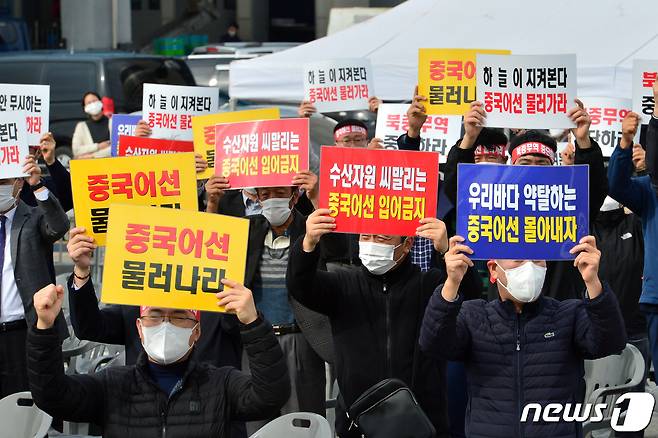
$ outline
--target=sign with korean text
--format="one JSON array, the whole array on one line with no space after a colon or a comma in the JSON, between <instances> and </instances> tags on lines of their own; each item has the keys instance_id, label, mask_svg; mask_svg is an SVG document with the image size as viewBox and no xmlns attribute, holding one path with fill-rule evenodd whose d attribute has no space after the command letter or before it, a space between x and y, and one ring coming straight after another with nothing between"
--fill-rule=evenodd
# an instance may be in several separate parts
<instances>
[{"instance_id":1,"label":"sign with korean text","mask_svg":"<svg viewBox=\"0 0 658 438\"><path fill-rule=\"evenodd\" d=\"M575 126L567 115L568 110L576 106L576 55L510 55L506 56L477 54L477 100L483 103L487 115L486 126L493 127L539 129L548 128L570 128Z\"/></svg>"},{"instance_id":2,"label":"sign with korean text","mask_svg":"<svg viewBox=\"0 0 658 438\"><path fill-rule=\"evenodd\" d=\"M632 81L633 111L642 116L642 124L648 124L654 111L655 101L654 103L653 85L658 76L658 60L634 60L632 76Z\"/></svg>"},{"instance_id":3,"label":"sign with korean text","mask_svg":"<svg viewBox=\"0 0 658 438\"><path fill-rule=\"evenodd\" d=\"M587 165L564 166L519 166L488 164L458 164L457 233L466 239L466 243L474 252L472 258L481 260L498 259L533 260L566 260L575 258L569 252L581 238L588 234L589 224L589 169Z\"/></svg>"},{"instance_id":4,"label":"sign with korean text","mask_svg":"<svg viewBox=\"0 0 658 438\"><path fill-rule=\"evenodd\" d=\"M111 143L111 156L118 156L118 151L117 146L119 142L119 137L123 135L130 136L134 136L137 124L143 117L139 115L119 114L113 114L111 121L111 133L110 137Z\"/></svg>"},{"instance_id":5,"label":"sign with korean text","mask_svg":"<svg viewBox=\"0 0 658 438\"><path fill-rule=\"evenodd\" d=\"M195 152L201 155L208 162L208 168L203 172L197 174L197 179L209 179L215 172L215 125L225 123L230 123L259 120L274 120L280 118L280 110L276 107L266 108L233 112L226 112L200 116L194 116L192 125L194 146Z\"/></svg>"},{"instance_id":6,"label":"sign with korean text","mask_svg":"<svg viewBox=\"0 0 658 438\"><path fill-rule=\"evenodd\" d=\"M476 100L476 54L482 53L506 55L512 53L508 50L466 49L440 49L420 48L418 58L418 74L419 94L429 98L425 104L428 114L451 115L464 115L470 107L470 103Z\"/></svg>"},{"instance_id":7,"label":"sign with korean text","mask_svg":"<svg viewBox=\"0 0 658 438\"><path fill-rule=\"evenodd\" d=\"M436 217L439 168L438 154L433 152L377 150L323 146L321 150L320 178L320 206L331 210L331 216L336 218L336 232L414 236L420 220L427 217Z\"/></svg>"},{"instance_id":8,"label":"sign with korean text","mask_svg":"<svg viewBox=\"0 0 658 438\"><path fill-rule=\"evenodd\" d=\"M49 130L49 119L50 85L14 84L0 84L0 112L17 111L24 112L26 120L27 139L28 145L39 145L41 136Z\"/></svg>"},{"instance_id":9,"label":"sign with korean text","mask_svg":"<svg viewBox=\"0 0 658 438\"><path fill-rule=\"evenodd\" d=\"M157 139L146 137L138 137L121 135L119 140L117 156L132 156L149 155L173 153L190 152L194 152L194 146L192 141L184 141L161 139Z\"/></svg>"},{"instance_id":10,"label":"sign with korean text","mask_svg":"<svg viewBox=\"0 0 658 438\"><path fill-rule=\"evenodd\" d=\"M178 154L124 157L86 160L72 160L70 164L75 217L77 225L86 228L88 234L95 238L97 245L105 245L108 224L109 206L114 203L165 207L177 209L196 211L198 207L194 153L182 153Z\"/></svg>"},{"instance_id":11,"label":"sign with korean text","mask_svg":"<svg viewBox=\"0 0 658 438\"><path fill-rule=\"evenodd\" d=\"M25 161L29 153L28 136L26 126L26 116L24 112L0 112L0 179L28 176L22 170Z\"/></svg>"},{"instance_id":12,"label":"sign with korean text","mask_svg":"<svg viewBox=\"0 0 658 438\"><path fill-rule=\"evenodd\" d=\"M591 118L590 135L600 146L604 157L610 157L615 148L620 143L622 135L622 121L631 110L632 103L630 99L596 97L587 97L582 100Z\"/></svg>"},{"instance_id":13,"label":"sign with korean text","mask_svg":"<svg viewBox=\"0 0 658 438\"><path fill-rule=\"evenodd\" d=\"M290 186L294 175L309 168L309 118L296 118L294 119L270 120L216 125L215 139L216 143L216 174L228 178L232 188Z\"/></svg>"},{"instance_id":14,"label":"sign with korean text","mask_svg":"<svg viewBox=\"0 0 658 438\"><path fill-rule=\"evenodd\" d=\"M110 219L101 298L104 303L186 309L218 312L225 310L217 306L216 293L223 291L222 279L231 279L240 283L244 282L249 223L247 219L198 212L118 204L110 206Z\"/></svg>"},{"instance_id":15,"label":"sign with korean text","mask_svg":"<svg viewBox=\"0 0 658 438\"><path fill-rule=\"evenodd\" d=\"M143 88L143 103L142 110L144 119L152 130L152 137L170 139L191 141L193 137L192 132L192 117L198 115L209 114L218 110L219 94L217 88L211 87L152 84L146 83Z\"/></svg>"},{"instance_id":16,"label":"sign with korean text","mask_svg":"<svg viewBox=\"0 0 658 438\"><path fill-rule=\"evenodd\" d=\"M439 153L440 163L445 163L450 148L460 139L462 120L461 116L428 115L426 120L421 130L421 151L434 152ZM377 114L376 132L375 137L380 138L386 149L397 149L397 140L399 136L406 133L408 128L408 120L407 116L408 104L380 104Z\"/></svg>"},{"instance_id":17,"label":"sign with korean text","mask_svg":"<svg viewBox=\"0 0 658 438\"><path fill-rule=\"evenodd\" d=\"M329 112L368 109L368 99L374 94L371 62L367 59L353 59L345 58L312 63L304 65L304 99L312 103L320 113Z\"/></svg>"}]
</instances>

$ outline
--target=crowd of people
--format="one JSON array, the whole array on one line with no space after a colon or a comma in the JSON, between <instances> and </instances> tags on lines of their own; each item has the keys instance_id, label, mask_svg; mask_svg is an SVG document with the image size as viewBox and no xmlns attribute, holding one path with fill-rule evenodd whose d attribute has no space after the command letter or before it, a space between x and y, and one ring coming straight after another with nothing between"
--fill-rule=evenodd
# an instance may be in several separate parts
<instances>
[{"instance_id":1,"label":"crowd of people","mask_svg":"<svg viewBox=\"0 0 658 438\"><path fill-rule=\"evenodd\" d=\"M598 143L590 137L591 118L583 103L577 99L569 113L574 141L562 154L562 165L588 164L590 232L572 248L573 261L494 259L485 263L471 260L472 251L463 237L455 234L454 215L420 219L415 236L335 233L335 219L320 205L318 176L308 169L297 174L288 186L233 189L229 178L213 175L200 187L199 209L208 213L248 218L250 223L245 278L221 280L226 287L216 298L226 313L152 307L100 305L90 273L98 246L83 227L71 227L65 212L73 207L70 174L54 157L55 142L49 133L42 137L39 152L50 174L43 178L36 156L28 156L23 170L29 177L0 180L0 241L3 271L0 280L0 398L24 390L30 390L38 407L60 420L98 424L109 437L194 436L247 437L271 419L292 412L326 413L326 377L338 384L335 428L339 438L369 436L360 422L359 400L387 379L398 379L413 395L438 437L579 437L582 432L578 422L520 422L524 404L577 403L584 397L583 361L620 353L629 342L640 350L648 364L658 365L658 140L658 109L648 125L645 145L634 144L641 120L632 111L623 119L623 134L607 164ZM463 137L450 149L438 189L456 205L458 163L556 166L557 143L547 130L504 130L485 127L487 114L481 102L473 102L463 119ZM67 295L72 329L78 338L125 347L126 366L106 368L95 374L66 374L60 344L69 335L61 307ZM91 91L83 96L82 106L89 119L76 125L72 148L77 158L109 157L109 122L100 96ZM380 149L382 144L360 120L343 120L334 127L335 146ZM399 150L420 150L427 98L415 91L407 113L410 127L398 140ZM70 231L67 248L74 267L66 285L56 285L52 245ZM310 102L301 102L299 117L312 117L316 110ZM148 124L140 121L135 135L150 136ZM197 172L205 171L208 163L198 155ZM380 100L372 97L369 109L376 113ZM530 142L544 145L538 149L518 148ZM414 438L415 424L403 425Z\"/></svg>"}]
</instances>

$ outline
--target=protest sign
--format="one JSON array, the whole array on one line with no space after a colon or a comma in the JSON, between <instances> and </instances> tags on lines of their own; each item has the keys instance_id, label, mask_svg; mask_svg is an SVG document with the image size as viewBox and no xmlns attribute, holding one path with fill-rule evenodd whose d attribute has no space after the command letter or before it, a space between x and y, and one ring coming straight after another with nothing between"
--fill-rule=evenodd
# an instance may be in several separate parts
<instances>
[{"instance_id":1,"label":"protest sign","mask_svg":"<svg viewBox=\"0 0 658 438\"><path fill-rule=\"evenodd\" d=\"M216 143L216 162L215 173L229 179L232 188L291 186L294 175L309 168L309 118L297 118L295 119L271 120L216 125L215 139Z\"/></svg>"},{"instance_id":2,"label":"protest sign","mask_svg":"<svg viewBox=\"0 0 658 438\"><path fill-rule=\"evenodd\" d=\"M462 116L451 116L429 115L426 120L421 130L421 151L439 153L440 163L445 163L450 148L461 138ZM376 132L374 137L381 138L385 149L397 149L397 140L399 136L406 133L408 128L408 120L407 116L408 104L380 104L377 114Z\"/></svg>"},{"instance_id":3,"label":"protest sign","mask_svg":"<svg viewBox=\"0 0 658 438\"><path fill-rule=\"evenodd\" d=\"M221 280L226 278L244 283L249 224L247 219L190 211L182 211L151 207L114 204L110 208L110 219L101 298L104 303L213 311L224 311L217 303L216 293L224 290Z\"/></svg>"},{"instance_id":4,"label":"protest sign","mask_svg":"<svg viewBox=\"0 0 658 438\"><path fill-rule=\"evenodd\" d=\"M508 50L467 49L440 49L420 48L418 56L418 80L419 88L418 93L428 98L426 104L427 114L450 115L464 115L468 110L472 101L476 100L476 54L482 53L506 55L512 52Z\"/></svg>"},{"instance_id":5,"label":"protest sign","mask_svg":"<svg viewBox=\"0 0 658 438\"><path fill-rule=\"evenodd\" d=\"M0 179L22 177L27 176L22 170L25 161L29 153L29 149L27 140L26 117L25 112L0 112Z\"/></svg>"},{"instance_id":6,"label":"protest sign","mask_svg":"<svg viewBox=\"0 0 658 438\"><path fill-rule=\"evenodd\" d=\"M438 181L438 154L432 152L377 150L323 146L321 150L320 178L320 207L331 209L331 216L336 218L336 232L414 236L420 220L427 217L436 217Z\"/></svg>"},{"instance_id":7,"label":"protest sign","mask_svg":"<svg viewBox=\"0 0 658 438\"><path fill-rule=\"evenodd\" d=\"M616 146L618 146L622 137L622 122L624 118L631 110L631 99L596 97L587 97L582 100L591 118L590 135L599 145L602 151L604 157L610 157Z\"/></svg>"},{"instance_id":8,"label":"protest sign","mask_svg":"<svg viewBox=\"0 0 658 438\"><path fill-rule=\"evenodd\" d=\"M575 258L569 252L581 238L588 234L589 224L589 169L588 165L564 166L518 166L487 164L458 164L457 233L466 239L466 243L474 252L472 258L481 260L498 259L533 260L565 260Z\"/></svg>"},{"instance_id":9,"label":"protest sign","mask_svg":"<svg viewBox=\"0 0 658 438\"><path fill-rule=\"evenodd\" d=\"M157 206L196 211L198 207L194 153L182 153L181 154L123 157L87 160L72 160L70 164L75 217L77 225L86 228L88 234L96 239L98 245L105 245L109 207L112 203L122 203L137 205Z\"/></svg>"},{"instance_id":10,"label":"protest sign","mask_svg":"<svg viewBox=\"0 0 658 438\"><path fill-rule=\"evenodd\" d=\"M199 154L208 162L208 168L203 172L197 174L197 179L207 179L215 174L215 125L225 123L230 123L259 120L272 120L281 118L279 108L273 107L233 112L226 112L200 116L194 116L192 125L195 153Z\"/></svg>"},{"instance_id":11,"label":"protest sign","mask_svg":"<svg viewBox=\"0 0 658 438\"><path fill-rule=\"evenodd\" d=\"M486 125L492 127L539 129L548 128L570 128L575 126L567 115L568 110L576 106L576 55L484 55L477 54L477 100L483 103L487 114Z\"/></svg>"},{"instance_id":12,"label":"protest sign","mask_svg":"<svg viewBox=\"0 0 658 438\"><path fill-rule=\"evenodd\" d=\"M346 58L311 63L304 65L304 99L312 103L320 113L353 110L368 109L368 99L374 95L371 62L367 59L352 59Z\"/></svg>"},{"instance_id":13,"label":"protest sign","mask_svg":"<svg viewBox=\"0 0 658 438\"><path fill-rule=\"evenodd\" d=\"M655 101L654 103L653 85L658 75L658 60L634 60L633 64L632 81L633 111L642 116L642 124L648 124L654 111Z\"/></svg>"},{"instance_id":14,"label":"protest sign","mask_svg":"<svg viewBox=\"0 0 658 438\"><path fill-rule=\"evenodd\" d=\"M14 84L0 84L0 112L18 111L23 112L26 119L27 140L27 144L36 146L40 144L40 139L43 134L48 132L49 126L50 85Z\"/></svg>"},{"instance_id":15,"label":"protest sign","mask_svg":"<svg viewBox=\"0 0 658 438\"><path fill-rule=\"evenodd\" d=\"M162 139L157 139L146 137L138 137L121 135L119 141L117 155L121 157L126 156L131 156L150 155L171 153L194 152L194 146L192 141L182 141Z\"/></svg>"},{"instance_id":16,"label":"protest sign","mask_svg":"<svg viewBox=\"0 0 658 438\"><path fill-rule=\"evenodd\" d=\"M143 87L143 100L142 109L144 119L152 130L151 137L189 141L193 140L192 129L192 116L207 114L217 111L219 95L216 87L166 85L145 83Z\"/></svg>"},{"instance_id":17,"label":"protest sign","mask_svg":"<svg viewBox=\"0 0 658 438\"><path fill-rule=\"evenodd\" d=\"M113 157L118 156L118 150L117 146L119 142L119 137L123 135L130 136L134 136L136 127L138 123L143 117L139 115L119 114L112 115L111 124L111 133L110 137L111 143L111 154Z\"/></svg>"}]
</instances>

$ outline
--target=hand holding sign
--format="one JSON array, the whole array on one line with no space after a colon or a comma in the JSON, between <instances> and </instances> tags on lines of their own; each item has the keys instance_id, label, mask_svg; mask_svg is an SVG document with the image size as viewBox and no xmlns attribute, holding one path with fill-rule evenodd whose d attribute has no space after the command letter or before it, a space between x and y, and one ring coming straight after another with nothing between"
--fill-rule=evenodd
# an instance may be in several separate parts
<instances>
[{"instance_id":1,"label":"hand holding sign","mask_svg":"<svg viewBox=\"0 0 658 438\"><path fill-rule=\"evenodd\" d=\"M622 138L620 142L620 146L623 150L632 147L635 138L640 125L641 119L639 115L633 112L629 112L623 120L622 123Z\"/></svg>"},{"instance_id":2,"label":"hand holding sign","mask_svg":"<svg viewBox=\"0 0 658 438\"><path fill-rule=\"evenodd\" d=\"M55 163L55 153L56 143L53 136L51 132L47 132L42 135L40 139L40 150L45 163L49 166Z\"/></svg>"},{"instance_id":3,"label":"hand holding sign","mask_svg":"<svg viewBox=\"0 0 658 438\"><path fill-rule=\"evenodd\" d=\"M208 168L208 163L206 159L199 153L195 153L195 169L197 174L205 172Z\"/></svg>"},{"instance_id":4,"label":"hand holding sign","mask_svg":"<svg viewBox=\"0 0 658 438\"><path fill-rule=\"evenodd\" d=\"M380 99L375 96L371 96L368 100L369 110L370 112L377 113L380 105L382 102Z\"/></svg>"},{"instance_id":5,"label":"hand holding sign","mask_svg":"<svg viewBox=\"0 0 658 438\"><path fill-rule=\"evenodd\" d=\"M231 188L228 178L223 177L216 175L212 175L208 180L205 185L205 189L208 196L208 212L217 213L217 205L226 192L224 191ZM211 204L214 207L211 211Z\"/></svg>"},{"instance_id":6,"label":"hand holding sign","mask_svg":"<svg viewBox=\"0 0 658 438\"><path fill-rule=\"evenodd\" d=\"M423 102L427 102L427 97L418 95L418 86L416 86L414 92L413 100L407 112L407 115L409 123L407 134L410 138L416 138L420 137L421 130L427 118L426 106Z\"/></svg>"},{"instance_id":7,"label":"hand holding sign","mask_svg":"<svg viewBox=\"0 0 658 438\"><path fill-rule=\"evenodd\" d=\"M38 184L41 180L41 170L36 161L33 155L28 155L25 160L23 168L23 172L29 175L25 179L30 186L34 186Z\"/></svg>"},{"instance_id":8,"label":"hand holding sign","mask_svg":"<svg viewBox=\"0 0 658 438\"><path fill-rule=\"evenodd\" d=\"M482 103L478 101L472 102L469 110L464 117L464 126L465 134L459 147L462 149L469 149L475 146L476 139L477 139L486 123L486 112Z\"/></svg>"},{"instance_id":9,"label":"hand holding sign","mask_svg":"<svg viewBox=\"0 0 658 438\"><path fill-rule=\"evenodd\" d=\"M218 301L218 306L224 307L227 313L235 314L242 324L248 325L254 322L258 317L252 293L248 288L241 284L232 280L222 278L221 283L229 288L216 294Z\"/></svg>"},{"instance_id":10,"label":"hand holding sign","mask_svg":"<svg viewBox=\"0 0 658 438\"><path fill-rule=\"evenodd\" d=\"M469 267L473 267L473 263L466 254L472 254L473 252L469 247L463 244L465 239L457 234L449 239L449 248L447 252L444 256L446 266L447 278L442 291L442 297L448 301L454 301L457 296L459 286Z\"/></svg>"},{"instance_id":11,"label":"hand holding sign","mask_svg":"<svg viewBox=\"0 0 658 438\"><path fill-rule=\"evenodd\" d=\"M317 111L316 107L309 101L305 100L300 103L300 105L298 109L298 116L302 118L307 117L311 117L314 113L318 112Z\"/></svg>"},{"instance_id":12,"label":"hand holding sign","mask_svg":"<svg viewBox=\"0 0 658 438\"><path fill-rule=\"evenodd\" d=\"M436 218L429 217L419 221L421 225L417 229L416 235L425 238L432 240L436 251L442 254L446 252L448 248L448 243L447 230L444 222Z\"/></svg>"},{"instance_id":13,"label":"hand holding sign","mask_svg":"<svg viewBox=\"0 0 658 438\"><path fill-rule=\"evenodd\" d=\"M328 209L317 209L307 218L306 225L306 233L303 242L303 250L306 252L312 252L314 251L322 236L331 233L336 227L335 218L330 217L331 211Z\"/></svg>"},{"instance_id":14,"label":"hand holding sign","mask_svg":"<svg viewBox=\"0 0 658 438\"><path fill-rule=\"evenodd\" d=\"M56 317L60 312L62 307L64 296L64 288L60 285L49 284L40 290L34 295L33 300L34 307L38 317L37 324L38 329L43 330L51 328L54 324Z\"/></svg>"},{"instance_id":15,"label":"hand holding sign","mask_svg":"<svg viewBox=\"0 0 658 438\"><path fill-rule=\"evenodd\" d=\"M306 193L308 198L317 207L317 203L319 194L318 189L318 176L314 173L309 170L307 170L299 173L294 176L292 182L293 185L299 186L300 189L304 189Z\"/></svg>"},{"instance_id":16,"label":"hand holding sign","mask_svg":"<svg viewBox=\"0 0 658 438\"><path fill-rule=\"evenodd\" d=\"M574 267L577 267L585 283L590 299L593 299L600 294L602 290L602 286L598 276L598 271L600 262L601 252L596 245L596 240L593 236L589 235L580 239L579 244L573 247L570 251L571 254L578 254L574 261Z\"/></svg>"},{"instance_id":17,"label":"hand holding sign","mask_svg":"<svg viewBox=\"0 0 658 438\"><path fill-rule=\"evenodd\" d=\"M591 123L591 119L581 100L575 99L577 106L569 110L567 114L576 127L571 130L576 139L577 142L580 149L587 149L591 148L591 144L589 132Z\"/></svg>"},{"instance_id":18,"label":"hand holding sign","mask_svg":"<svg viewBox=\"0 0 658 438\"><path fill-rule=\"evenodd\" d=\"M137 137L149 137L152 133L152 131L147 122L143 120L141 120L137 123L134 134Z\"/></svg>"}]
</instances>

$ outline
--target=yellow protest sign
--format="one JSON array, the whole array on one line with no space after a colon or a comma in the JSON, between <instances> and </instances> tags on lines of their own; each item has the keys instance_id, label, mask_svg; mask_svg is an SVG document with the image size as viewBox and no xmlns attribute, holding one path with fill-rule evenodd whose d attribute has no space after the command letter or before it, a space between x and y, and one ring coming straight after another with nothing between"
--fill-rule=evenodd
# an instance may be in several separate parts
<instances>
[{"instance_id":1,"label":"yellow protest sign","mask_svg":"<svg viewBox=\"0 0 658 438\"><path fill-rule=\"evenodd\" d=\"M419 88L418 93L429 99L425 104L428 114L451 115L463 115L469 109L470 103L476 100L476 54L497 54L508 55L512 52L508 50L469 49L436 49L420 48L418 58L418 82Z\"/></svg>"},{"instance_id":2,"label":"yellow protest sign","mask_svg":"<svg viewBox=\"0 0 658 438\"><path fill-rule=\"evenodd\" d=\"M220 280L226 278L242 283L244 281L249 225L248 219L198 212L184 211L162 208L113 204L110 208L110 218L101 299L105 303L216 311L224 311L217 304L216 293L224 289Z\"/></svg>"},{"instance_id":3,"label":"yellow protest sign","mask_svg":"<svg viewBox=\"0 0 658 438\"><path fill-rule=\"evenodd\" d=\"M192 126L194 146L195 152L202 155L208 161L208 170L197 174L197 179L207 179L214 175L215 159L215 124L231 123L261 120L273 120L281 118L279 108L275 107L249 110L219 113L192 117Z\"/></svg>"},{"instance_id":4,"label":"yellow protest sign","mask_svg":"<svg viewBox=\"0 0 658 438\"><path fill-rule=\"evenodd\" d=\"M97 245L105 245L110 203L157 206L196 211L198 207L194 153L188 153L123 157L71 161L70 167L76 225L86 228L88 234L96 239Z\"/></svg>"}]
</instances>

